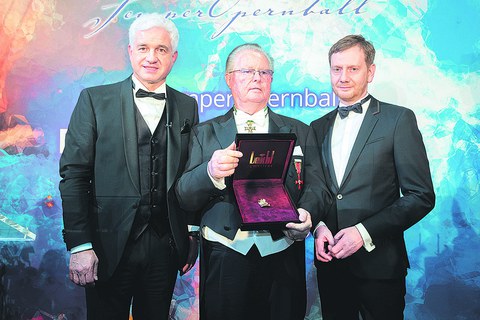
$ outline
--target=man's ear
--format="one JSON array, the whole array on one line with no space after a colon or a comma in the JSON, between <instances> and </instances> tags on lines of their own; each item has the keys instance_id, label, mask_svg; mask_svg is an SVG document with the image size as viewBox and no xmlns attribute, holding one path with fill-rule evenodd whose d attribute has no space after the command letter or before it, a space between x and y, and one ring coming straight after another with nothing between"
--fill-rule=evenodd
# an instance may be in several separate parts
<instances>
[{"instance_id":1,"label":"man's ear","mask_svg":"<svg viewBox=\"0 0 480 320\"><path fill-rule=\"evenodd\" d=\"M225 79L227 86L231 89L230 83L231 79L231 73L225 73Z\"/></svg>"},{"instance_id":2,"label":"man's ear","mask_svg":"<svg viewBox=\"0 0 480 320\"><path fill-rule=\"evenodd\" d=\"M371 83L373 81L376 68L376 66L377 65L373 64L368 68L368 83Z\"/></svg>"}]
</instances>

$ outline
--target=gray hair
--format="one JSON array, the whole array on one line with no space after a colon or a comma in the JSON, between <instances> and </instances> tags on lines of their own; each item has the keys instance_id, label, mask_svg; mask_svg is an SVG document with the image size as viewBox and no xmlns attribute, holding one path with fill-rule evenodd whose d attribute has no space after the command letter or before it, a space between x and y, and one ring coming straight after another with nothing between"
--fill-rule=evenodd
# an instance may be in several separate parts
<instances>
[{"instance_id":1,"label":"gray hair","mask_svg":"<svg viewBox=\"0 0 480 320\"><path fill-rule=\"evenodd\" d=\"M274 70L274 63L273 59L261 46L256 43L245 43L234 48L228 56L226 62L226 73L231 72L233 69L234 60L239 53L244 51L249 50L257 52L265 56L269 62L269 66L272 71Z\"/></svg>"},{"instance_id":2,"label":"gray hair","mask_svg":"<svg viewBox=\"0 0 480 320\"><path fill-rule=\"evenodd\" d=\"M355 46L358 46L364 51L366 63L368 67L374 63L375 53L375 49L372 43L368 41L361 35L348 35L338 41L330 48L328 56L329 56L329 62L331 66L331 58L333 54L349 49Z\"/></svg>"},{"instance_id":3,"label":"gray hair","mask_svg":"<svg viewBox=\"0 0 480 320\"><path fill-rule=\"evenodd\" d=\"M129 42L130 46L134 45L136 33L139 31L147 30L154 27L159 27L165 29L169 33L172 47L172 51L173 53L177 51L178 44L179 40L179 34L178 30L175 25L171 20L166 19L161 15L157 13L149 13L145 14L142 14L134 20L129 29Z\"/></svg>"}]
</instances>

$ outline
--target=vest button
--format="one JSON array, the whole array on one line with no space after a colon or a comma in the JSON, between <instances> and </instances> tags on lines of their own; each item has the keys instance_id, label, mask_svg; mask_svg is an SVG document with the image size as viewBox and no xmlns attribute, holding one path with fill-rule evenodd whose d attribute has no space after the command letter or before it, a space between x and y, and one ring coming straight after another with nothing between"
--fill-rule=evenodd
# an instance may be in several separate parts
<instances>
[{"instance_id":1,"label":"vest button","mask_svg":"<svg viewBox=\"0 0 480 320\"><path fill-rule=\"evenodd\" d=\"M343 195L342 194L338 194L337 197L338 200L342 200L343 199Z\"/></svg>"},{"instance_id":2,"label":"vest button","mask_svg":"<svg viewBox=\"0 0 480 320\"><path fill-rule=\"evenodd\" d=\"M225 198L224 196L219 196L219 200L223 201Z\"/></svg>"}]
</instances>

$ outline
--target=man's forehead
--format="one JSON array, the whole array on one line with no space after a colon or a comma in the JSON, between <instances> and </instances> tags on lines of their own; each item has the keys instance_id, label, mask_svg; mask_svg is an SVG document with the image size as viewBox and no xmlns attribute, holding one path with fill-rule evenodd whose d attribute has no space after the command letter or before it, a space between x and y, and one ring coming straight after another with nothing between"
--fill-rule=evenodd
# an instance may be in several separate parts
<instances>
[{"instance_id":1,"label":"man's forehead","mask_svg":"<svg viewBox=\"0 0 480 320\"><path fill-rule=\"evenodd\" d=\"M258 51L252 50L245 50L243 51L238 53L235 58L234 62L236 65L241 64L254 64L256 65L261 64L265 64L267 67L269 64L269 62L266 56L262 53Z\"/></svg>"}]
</instances>

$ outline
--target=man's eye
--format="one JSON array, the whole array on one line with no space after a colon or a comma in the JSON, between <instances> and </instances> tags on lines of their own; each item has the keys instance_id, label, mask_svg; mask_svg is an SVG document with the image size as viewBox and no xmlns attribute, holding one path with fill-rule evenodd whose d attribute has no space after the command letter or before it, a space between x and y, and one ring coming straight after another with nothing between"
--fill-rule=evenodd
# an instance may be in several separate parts
<instances>
[{"instance_id":1,"label":"man's eye","mask_svg":"<svg viewBox=\"0 0 480 320\"><path fill-rule=\"evenodd\" d=\"M241 73L244 75L250 75L254 73L256 71L252 69L241 69Z\"/></svg>"}]
</instances>

